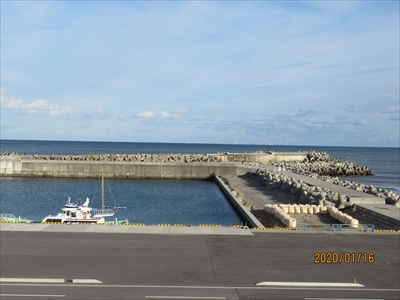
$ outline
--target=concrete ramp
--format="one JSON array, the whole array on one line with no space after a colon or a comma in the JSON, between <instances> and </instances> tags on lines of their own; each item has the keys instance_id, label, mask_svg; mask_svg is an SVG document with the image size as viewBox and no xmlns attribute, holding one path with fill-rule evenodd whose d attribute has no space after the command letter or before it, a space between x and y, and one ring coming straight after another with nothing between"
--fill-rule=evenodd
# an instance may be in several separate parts
<instances>
[{"instance_id":1,"label":"concrete ramp","mask_svg":"<svg viewBox=\"0 0 400 300\"><path fill-rule=\"evenodd\" d=\"M381 204L356 204L355 207L356 211L360 212L364 214L366 218L370 219L373 221L377 221L381 223L385 223L386 225L400 229L400 208L393 205Z\"/></svg>"},{"instance_id":2,"label":"concrete ramp","mask_svg":"<svg viewBox=\"0 0 400 300\"><path fill-rule=\"evenodd\" d=\"M319 179L315 179L307 176L298 174L290 171L286 171L285 174L290 177L294 178L299 181L302 181L307 184L311 186L318 186L348 197L353 204L385 204L385 199L374 195L351 189L344 187L339 186L330 182L327 182Z\"/></svg>"}]
</instances>

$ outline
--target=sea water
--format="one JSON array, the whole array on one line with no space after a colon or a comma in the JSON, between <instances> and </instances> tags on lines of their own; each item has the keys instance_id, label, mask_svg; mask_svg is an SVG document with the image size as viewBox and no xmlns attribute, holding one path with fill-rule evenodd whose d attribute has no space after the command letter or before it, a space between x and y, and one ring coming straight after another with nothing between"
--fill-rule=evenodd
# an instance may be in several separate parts
<instances>
[{"instance_id":1,"label":"sea water","mask_svg":"<svg viewBox=\"0 0 400 300\"><path fill-rule=\"evenodd\" d=\"M368 166L376 176L360 176L342 177L341 180L348 180L392 190L396 193L400 195L400 148L364 147L343 147L321 146L248 145L210 144L201 144L157 143L112 142L55 141L2 140L0 141L0 152L7 151L21 153L50 155L52 154L79 155L96 153L101 154L112 153L117 154L138 153L205 154L210 154L220 152L229 152L233 153L261 151L289 152L306 151L323 151L340 160L354 162L364 166Z\"/></svg>"},{"instance_id":2,"label":"sea water","mask_svg":"<svg viewBox=\"0 0 400 300\"><path fill-rule=\"evenodd\" d=\"M242 220L214 182L187 180L127 180L107 179L105 186L105 205L124 207L113 216L119 219L127 219L132 223L157 224L161 223L193 225L204 224L220 224L224 226L242 224ZM68 198L71 197L71 202L82 205L88 196L91 201L90 206L96 208L101 208L101 180L97 179L33 178L0 178L0 209L2 213L9 213L36 221L40 221L49 214L54 215L60 212Z\"/></svg>"},{"instance_id":3,"label":"sea water","mask_svg":"<svg viewBox=\"0 0 400 300\"><path fill-rule=\"evenodd\" d=\"M105 142L48 141L0 140L0 152L12 152L34 154L52 154L79 155L96 153L100 154L113 153L123 154L132 153L164 153L201 154L223 152L235 153L260 151L290 152L305 151L324 151L336 158L368 166L376 176L352 176L339 178L343 180L348 180L392 190L399 195L400 189L400 148L304 146L249 145L195 144L139 143ZM150 224L167 223L197 224L202 223L209 223L226 225L235 224L241 224L242 222L215 183L202 181L146 180L110 180L113 194L120 205L128 208L115 214L117 218L122 219L128 218L130 222ZM74 202L83 201L87 197L95 201L92 207L100 207L98 190L100 183L94 179L20 178L0 178L0 212L5 213L11 213L39 221L49 214L57 214L69 196ZM113 206L112 194L108 198Z\"/></svg>"}]
</instances>

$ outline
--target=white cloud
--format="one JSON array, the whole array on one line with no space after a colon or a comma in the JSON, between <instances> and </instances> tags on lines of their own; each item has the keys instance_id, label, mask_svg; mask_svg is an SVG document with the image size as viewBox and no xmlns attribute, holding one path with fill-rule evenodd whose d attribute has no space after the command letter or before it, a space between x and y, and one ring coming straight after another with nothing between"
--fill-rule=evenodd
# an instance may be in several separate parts
<instances>
[{"instance_id":1,"label":"white cloud","mask_svg":"<svg viewBox=\"0 0 400 300\"><path fill-rule=\"evenodd\" d=\"M161 118L180 118L182 115L183 114L187 112L187 110L185 109L181 109L179 110L172 111L170 112L166 111L162 111L161 116Z\"/></svg>"},{"instance_id":2,"label":"white cloud","mask_svg":"<svg viewBox=\"0 0 400 300\"><path fill-rule=\"evenodd\" d=\"M386 113L400 113L400 106L395 107L394 106L390 107L390 108L383 111L381 112Z\"/></svg>"},{"instance_id":3,"label":"white cloud","mask_svg":"<svg viewBox=\"0 0 400 300\"><path fill-rule=\"evenodd\" d=\"M177 115L175 114L169 113L171 112L164 111L162 112L161 113L161 118L177 118Z\"/></svg>"},{"instance_id":4,"label":"white cloud","mask_svg":"<svg viewBox=\"0 0 400 300\"><path fill-rule=\"evenodd\" d=\"M98 3L81 1L48 2L4 1L2 25L2 85L18 92L15 98L2 99L1 104L8 125L24 126L27 137L40 134L33 124L38 118L26 118L26 114L42 116L66 115L74 109L74 114L68 115L68 126L86 122L90 128L127 132L130 125L133 132L152 130L155 125L160 127L153 135L142 134L135 138L171 141L188 136L201 136L204 141L227 141L234 137L239 142L248 141L251 135L255 141L259 135L293 135L294 139L301 133L302 143L312 143L315 139L314 130L331 132L326 137L334 137L339 133L347 137L345 130L363 133L378 130L398 137L398 66L399 6L396 2L352 1L301 1L297 2L273 1L179 1L171 3L162 2L108 1ZM98 121L106 118L127 121L109 123ZM76 134L90 138L91 133L81 131ZM184 133L175 136L168 133L178 130ZM353 144L353 137L340 143ZM23 122L14 117L18 111ZM229 135L220 132L231 129ZM323 143L329 139L320 139L317 143ZM257 115L262 117L251 124ZM200 130L202 125L211 130ZM75 133L69 132L71 140Z\"/></svg>"},{"instance_id":5,"label":"white cloud","mask_svg":"<svg viewBox=\"0 0 400 300\"><path fill-rule=\"evenodd\" d=\"M72 108L68 106L63 106L56 104L54 104L49 101L44 99L40 99L30 102L26 102L20 99L11 99L3 96L4 89L2 87L1 92L1 109L7 109L17 111L28 114L46 114L50 116L55 116L69 114L73 112Z\"/></svg>"},{"instance_id":6,"label":"white cloud","mask_svg":"<svg viewBox=\"0 0 400 300\"><path fill-rule=\"evenodd\" d=\"M153 111L144 111L146 112L141 112L137 114L137 117L142 118L154 118L155 116Z\"/></svg>"},{"instance_id":7,"label":"white cloud","mask_svg":"<svg viewBox=\"0 0 400 300\"><path fill-rule=\"evenodd\" d=\"M147 111L138 113L137 116L137 117L142 118L146 118L146 119L150 118L165 119L174 119L182 117L182 115L188 112L188 110L186 109L177 109L179 110L167 111L162 111L161 113L157 114L156 114L152 111Z\"/></svg>"}]
</instances>

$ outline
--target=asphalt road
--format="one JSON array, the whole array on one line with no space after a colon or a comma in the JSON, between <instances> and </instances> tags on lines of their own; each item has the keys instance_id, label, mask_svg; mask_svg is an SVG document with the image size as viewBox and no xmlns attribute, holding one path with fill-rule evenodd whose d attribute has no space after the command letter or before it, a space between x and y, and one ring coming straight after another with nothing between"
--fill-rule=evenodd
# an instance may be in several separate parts
<instances>
[{"instance_id":1,"label":"asphalt road","mask_svg":"<svg viewBox=\"0 0 400 300\"><path fill-rule=\"evenodd\" d=\"M254 236L214 235L163 235L99 233L31 232L1 231L1 278L36 278L65 279L60 283L2 282L0 286L0 299L282 299L400 299L400 235L380 233L306 232L256 232ZM273 282L353 283L354 279L363 286L339 287L309 286L255 286L260 282ZM343 254L351 261L353 252L356 262L314 263L320 252ZM96 279L102 283L74 283L75 279Z\"/></svg>"}]
</instances>

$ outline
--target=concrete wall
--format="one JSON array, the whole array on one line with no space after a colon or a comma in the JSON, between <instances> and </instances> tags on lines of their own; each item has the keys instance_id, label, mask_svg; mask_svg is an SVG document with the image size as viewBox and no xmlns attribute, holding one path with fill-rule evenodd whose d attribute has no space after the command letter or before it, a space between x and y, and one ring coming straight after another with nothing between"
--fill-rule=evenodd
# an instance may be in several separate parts
<instances>
[{"instance_id":1,"label":"concrete wall","mask_svg":"<svg viewBox=\"0 0 400 300\"><path fill-rule=\"evenodd\" d=\"M264 153L234 153L222 154L218 155L222 160L224 162L250 162L255 163L259 162L263 163L282 162L301 162L306 158L307 154L306 152L295 152L291 153L276 153L272 154Z\"/></svg>"},{"instance_id":2,"label":"concrete wall","mask_svg":"<svg viewBox=\"0 0 400 300\"><path fill-rule=\"evenodd\" d=\"M396 229L400 229L400 208L396 207L392 205L382 204L357 204L356 204L353 209L365 215L365 217L373 222L378 222L382 224Z\"/></svg>"},{"instance_id":3,"label":"concrete wall","mask_svg":"<svg viewBox=\"0 0 400 300\"><path fill-rule=\"evenodd\" d=\"M65 161L47 160L1 159L0 170L0 176L29 177L63 177L86 178L99 178L103 169L107 178L145 178L186 179L202 179L207 178L213 175L219 175L225 177L232 177L244 174L249 171L254 171L256 168L234 163L154 163L138 162L104 161Z\"/></svg>"},{"instance_id":4,"label":"concrete wall","mask_svg":"<svg viewBox=\"0 0 400 300\"><path fill-rule=\"evenodd\" d=\"M252 228L256 227L260 228L264 228L263 224L247 209L231 191L227 185L218 177L220 176L215 176L215 181L228 200L234 208L242 218L247 224L247 226L251 227Z\"/></svg>"},{"instance_id":5,"label":"concrete wall","mask_svg":"<svg viewBox=\"0 0 400 300\"><path fill-rule=\"evenodd\" d=\"M22 161L19 159L1 159L0 162L0 174L7 174L11 175L15 173L17 174L21 172L22 166Z\"/></svg>"}]
</instances>

